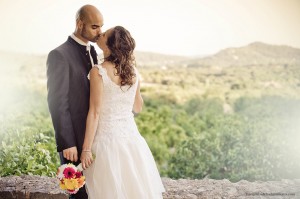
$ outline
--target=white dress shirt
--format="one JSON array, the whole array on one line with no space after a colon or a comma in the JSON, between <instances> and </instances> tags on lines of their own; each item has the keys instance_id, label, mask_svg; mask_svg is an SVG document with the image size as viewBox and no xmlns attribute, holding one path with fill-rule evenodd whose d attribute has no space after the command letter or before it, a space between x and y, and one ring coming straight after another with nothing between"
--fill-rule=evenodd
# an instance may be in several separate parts
<instances>
[{"instance_id":1,"label":"white dress shirt","mask_svg":"<svg viewBox=\"0 0 300 199\"><path fill-rule=\"evenodd\" d=\"M77 37L76 37L74 33L70 35L70 37L75 40L75 41L81 45L86 46L86 49L89 53L89 55L92 66L93 68L94 64L93 59L90 52L91 46L90 42L88 42L86 43Z\"/></svg>"}]
</instances>

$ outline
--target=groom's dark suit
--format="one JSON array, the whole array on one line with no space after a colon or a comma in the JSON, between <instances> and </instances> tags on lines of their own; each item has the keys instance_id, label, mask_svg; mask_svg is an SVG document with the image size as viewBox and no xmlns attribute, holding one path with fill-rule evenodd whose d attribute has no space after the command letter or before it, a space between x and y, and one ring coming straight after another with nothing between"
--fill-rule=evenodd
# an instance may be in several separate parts
<instances>
[{"instance_id":1,"label":"groom's dark suit","mask_svg":"<svg viewBox=\"0 0 300 199\"><path fill-rule=\"evenodd\" d=\"M54 128L57 147L57 151L60 152L61 162L63 164L69 162L63 157L62 152L65 149L76 146L78 151L78 160L80 157L84 138L87 116L89 108L89 99L90 89L89 80L87 79L87 75L92 66L88 52L86 47L78 43L73 38L69 37L67 41L49 53L47 61L47 78L48 100L48 104ZM74 196L77 198L87 198L84 187ZM97 55L94 47L91 47L91 53L94 63L97 63ZM74 164L79 164L80 160L79 161Z\"/></svg>"}]
</instances>

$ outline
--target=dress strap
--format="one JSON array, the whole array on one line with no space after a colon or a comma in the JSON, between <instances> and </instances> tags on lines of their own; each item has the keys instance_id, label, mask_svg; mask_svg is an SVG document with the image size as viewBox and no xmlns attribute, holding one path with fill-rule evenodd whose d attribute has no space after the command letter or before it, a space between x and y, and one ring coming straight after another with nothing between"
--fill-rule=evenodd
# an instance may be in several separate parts
<instances>
[{"instance_id":1,"label":"dress strap","mask_svg":"<svg viewBox=\"0 0 300 199\"><path fill-rule=\"evenodd\" d=\"M101 75L103 80L106 81L107 81L108 76L107 75L106 69L104 68L99 64L94 64L92 68L96 67L97 69L98 67L99 75ZM87 76L87 77L90 81L90 71Z\"/></svg>"}]
</instances>

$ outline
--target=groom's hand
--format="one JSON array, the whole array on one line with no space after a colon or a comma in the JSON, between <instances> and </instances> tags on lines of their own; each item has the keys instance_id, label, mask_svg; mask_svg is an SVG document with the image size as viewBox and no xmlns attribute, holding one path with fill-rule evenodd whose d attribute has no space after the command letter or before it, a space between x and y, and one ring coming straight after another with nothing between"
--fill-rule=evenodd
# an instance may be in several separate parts
<instances>
[{"instance_id":1,"label":"groom's hand","mask_svg":"<svg viewBox=\"0 0 300 199\"><path fill-rule=\"evenodd\" d=\"M77 147L75 146L64 150L63 149L63 154L64 158L73 162L77 162L78 158L78 156Z\"/></svg>"}]
</instances>

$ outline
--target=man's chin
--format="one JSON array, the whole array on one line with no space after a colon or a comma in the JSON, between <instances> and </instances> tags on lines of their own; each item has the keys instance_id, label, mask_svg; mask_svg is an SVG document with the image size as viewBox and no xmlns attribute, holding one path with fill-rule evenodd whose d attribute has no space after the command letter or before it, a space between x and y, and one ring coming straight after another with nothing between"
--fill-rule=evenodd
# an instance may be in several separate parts
<instances>
[{"instance_id":1,"label":"man's chin","mask_svg":"<svg viewBox=\"0 0 300 199\"><path fill-rule=\"evenodd\" d=\"M91 40L89 41L95 43L98 41L98 38L95 38Z\"/></svg>"}]
</instances>

